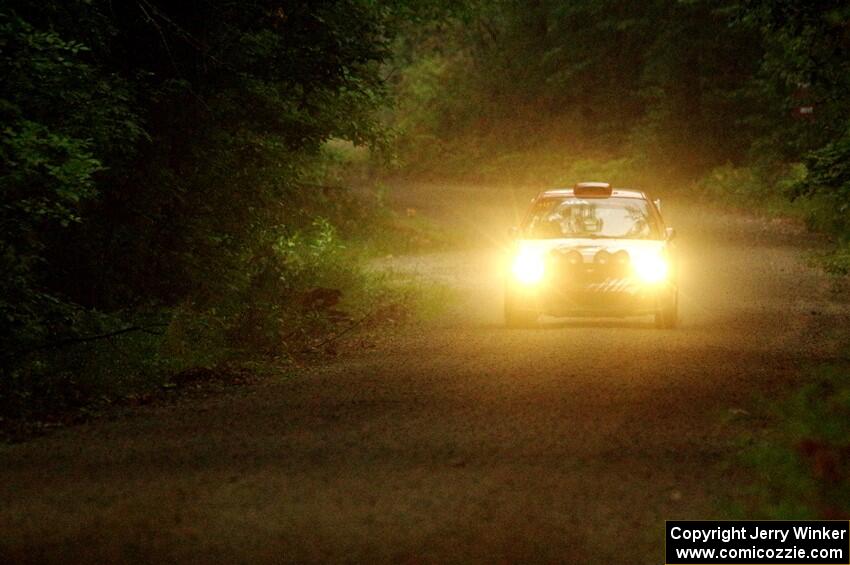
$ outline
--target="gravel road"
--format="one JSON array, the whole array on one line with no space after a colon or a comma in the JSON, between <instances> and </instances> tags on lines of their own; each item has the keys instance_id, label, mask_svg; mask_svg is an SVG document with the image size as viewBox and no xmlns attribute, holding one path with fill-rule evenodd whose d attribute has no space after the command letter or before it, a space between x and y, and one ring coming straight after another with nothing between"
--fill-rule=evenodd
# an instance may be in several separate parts
<instances>
[{"instance_id":1,"label":"gravel road","mask_svg":"<svg viewBox=\"0 0 850 565\"><path fill-rule=\"evenodd\" d=\"M830 290L829 280L807 265L807 254L819 243L792 225L704 208L675 195L664 202L668 223L677 228L682 258L680 329L655 330L651 320L546 320L538 329L505 329L501 323L500 260L505 231L531 194L526 190L478 186L424 184L399 186L394 193L397 203L431 217L468 244L450 252L384 259L380 266L411 272L451 290L444 313L379 338L373 348L354 348L290 378L271 379L230 393L186 403L140 408L124 418L73 427L27 443L0 447L0 562L106 563L315 562L484 562L662 563L664 519L720 517L725 500L736 499L747 478L732 464L738 434L759 424L749 416L758 397L775 398L799 377L799 366L832 355L829 337L849 311Z\"/></svg>"}]
</instances>

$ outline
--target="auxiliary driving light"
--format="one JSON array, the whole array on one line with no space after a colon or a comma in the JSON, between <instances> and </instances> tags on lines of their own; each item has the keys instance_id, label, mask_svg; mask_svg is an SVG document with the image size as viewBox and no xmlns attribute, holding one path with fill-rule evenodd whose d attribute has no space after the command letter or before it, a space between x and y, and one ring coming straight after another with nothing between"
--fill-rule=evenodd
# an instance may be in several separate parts
<instances>
[{"instance_id":1,"label":"auxiliary driving light","mask_svg":"<svg viewBox=\"0 0 850 565\"><path fill-rule=\"evenodd\" d=\"M659 283L666 279L668 274L668 265L664 258L658 253L642 253L633 255L632 260L634 271L640 280L646 283Z\"/></svg>"},{"instance_id":2,"label":"auxiliary driving light","mask_svg":"<svg viewBox=\"0 0 850 565\"><path fill-rule=\"evenodd\" d=\"M600 266L606 266L610 263L612 256L609 252L603 249L596 254L594 258L595 262Z\"/></svg>"},{"instance_id":3,"label":"auxiliary driving light","mask_svg":"<svg viewBox=\"0 0 850 565\"><path fill-rule=\"evenodd\" d=\"M575 250L571 250L564 256L568 264L573 267L580 265L584 262L581 254Z\"/></svg>"},{"instance_id":4,"label":"auxiliary driving light","mask_svg":"<svg viewBox=\"0 0 850 565\"><path fill-rule=\"evenodd\" d=\"M525 248L527 249L521 249L513 261L512 272L515 278L520 282L528 285L540 282L543 278L545 270L544 259L540 252Z\"/></svg>"}]
</instances>

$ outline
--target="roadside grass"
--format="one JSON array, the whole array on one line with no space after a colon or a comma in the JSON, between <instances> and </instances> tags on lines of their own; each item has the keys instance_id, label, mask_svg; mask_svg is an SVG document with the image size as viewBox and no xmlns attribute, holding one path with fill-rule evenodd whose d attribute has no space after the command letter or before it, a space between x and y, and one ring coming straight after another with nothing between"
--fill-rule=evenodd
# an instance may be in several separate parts
<instances>
[{"instance_id":1,"label":"roadside grass","mask_svg":"<svg viewBox=\"0 0 850 565\"><path fill-rule=\"evenodd\" d=\"M242 362L222 355L209 358L201 348L190 356L176 357L167 353L163 336L140 333L126 334L71 347L48 356L48 361L32 365L32 370L19 372L0 386L0 441L20 441L56 428L111 415L122 409L170 400L191 393L206 393L212 390L246 382L261 374L281 370L266 362L262 364Z\"/></svg>"},{"instance_id":2,"label":"roadside grass","mask_svg":"<svg viewBox=\"0 0 850 565\"><path fill-rule=\"evenodd\" d=\"M821 254L817 257L818 263L828 272L839 277L847 277L850 273L850 241L836 244L834 248Z\"/></svg>"},{"instance_id":3,"label":"roadside grass","mask_svg":"<svg viewBox=\"0 0 850 565\"><path fill-rule=\"evenodd\" d=\"M829 364L813 365L802 369L799 385L779 399L757 398L757 408L742 421L745 427L737 457L729 462L730 468L743 469L749 477L749 487L738 498L721 502L722 512L730 518L745 519L850 519L850 409L850 358L840 358ZM795 185L807 174L804 166L796 164L777 170L766 171L753 167L735 167L728 165L716 168L692 185L691 190L701 200L765 218L790 220L804 226L811 231L832 235L831 244L812 256L812 266L831 274L833 291L840 293L847 285L846 275L850 272L850 245L829 225L834 216L833 203L821 197L792 198ZM846 329L836 328L828 340L848 344Z\"/></svg>"},{"instance_id":4,"label":"roadside grass","mask_svg":"<svg viewBox=\"0 0 850 565\"><path fill-rule=\"evenodd\" d=\"M784 398L770 403L763 415L768 424L760 431L754 431L743 438L744 445L738 462L752 477L750 489L734 505L733 515L740 518L757 519L850 519L850 483L846 480L850 472L850 359L809 369L804 372L804 384Z\"/></svg>"},{"instance_id":5,"label":"roadside grass","mask_svg":"<svg viewBox=\"0 0 850 565\"><path fill-rule=\"evenodd\" d=\"M360 347L361 343L416 320L427 320L441 312L447 302L449 290L403 273L368 268L365 258L374 256L358 248L350 266L358 271L357 283L344 286L339 302L329 311L289 310L283 347L274 353L265 354L234 343L227 328L228 312L219 316L177 308L167 313L171 321L162 333L133 332L64 347L52 352L0 384L0 440L18 441L64 426L109 416L129 407L166 402L189 396L222 392L232 387L270 378L289 378L306 364L337 355L342 350Z\"/></svg>"}]
</instances>

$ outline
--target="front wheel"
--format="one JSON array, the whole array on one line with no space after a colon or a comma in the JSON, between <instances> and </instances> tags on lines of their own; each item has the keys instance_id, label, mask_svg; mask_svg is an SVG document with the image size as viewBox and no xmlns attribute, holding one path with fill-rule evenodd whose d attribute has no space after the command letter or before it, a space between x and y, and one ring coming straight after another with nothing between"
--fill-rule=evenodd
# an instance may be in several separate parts
<instances>
[{"instance_id":1,"label":"front wheel","mask_svg":"<svg viewBox=\"0 0 850 565\"><path fill-rule=\"evenodd\" d=\"M678 323L678 298L676 293L672 298L655 313L655 324L657 328L666 329L672 329L676 327Z\"/></svg>"}]
</instances>

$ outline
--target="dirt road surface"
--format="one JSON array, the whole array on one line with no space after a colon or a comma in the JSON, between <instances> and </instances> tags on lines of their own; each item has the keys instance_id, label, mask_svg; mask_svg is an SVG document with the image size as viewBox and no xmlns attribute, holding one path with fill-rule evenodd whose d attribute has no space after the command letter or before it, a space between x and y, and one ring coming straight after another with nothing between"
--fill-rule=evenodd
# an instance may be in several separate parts
<instances>
[{"instance_id":1,"label":"dirt road surface","mask_svg":"<svg viewBox=\"0 0 850 565\"><path fill-rule=\"evenodd\" d=\"M746 477L732 464L739 433L753 424L746 415L758 397L774 398L798 377L799 366L832 355L827 338L848 310L835 301L826 278L807 266L807 254L817 242L791 225L711 210L672 196L664 205L668 223L677 228L682 258L680 329L655 330L650 320L547 320L537 329L507 329L502 326L500 264L505 231L528 200L529 190L431 184L396 189L397 203L434 218L469 243L456 251L385 259L382 266L419 274L427 282L450 288L450 303L438 318L411 325L379 340L376 347L349 351L297 376L271 380L197 402L142 408L125 418L73 427L27 443L0 447L0 561L69 563L352 562L484 562L662 563L664 519L719 517L725 501L738 499Z\"/></svg>"}]
</instances>

